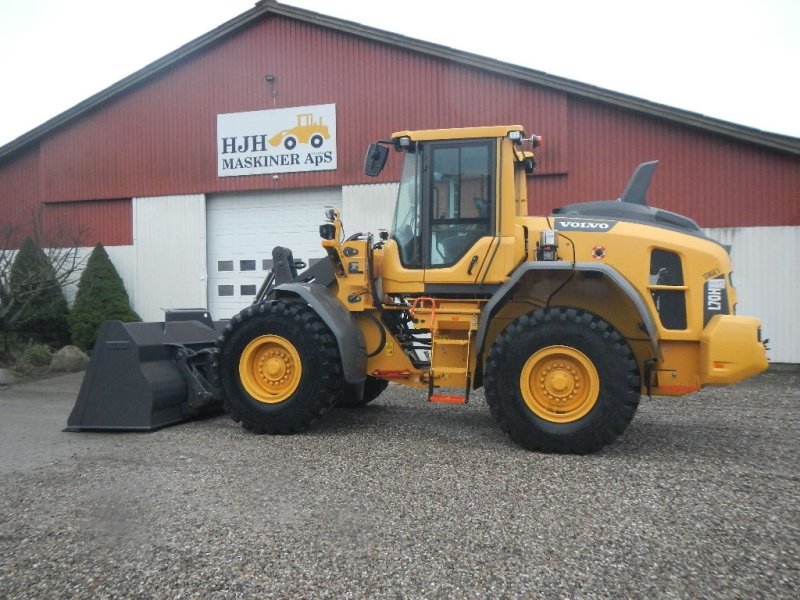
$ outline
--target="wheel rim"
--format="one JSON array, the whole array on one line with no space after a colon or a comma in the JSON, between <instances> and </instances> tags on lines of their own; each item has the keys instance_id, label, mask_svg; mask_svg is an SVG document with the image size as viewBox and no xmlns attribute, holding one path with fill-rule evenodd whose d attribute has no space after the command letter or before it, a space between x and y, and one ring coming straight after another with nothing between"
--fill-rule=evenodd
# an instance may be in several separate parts
<instances>
[{"instance_id":1,"label":"wheel rim","mask_svg":"<svg viewBox=\"0 0 800 600\"><path fill-rule=\"evenodd\" d=\"M522 370L520 377L520 388L526 404L531 411L541 418L554 423L568 423L576 421L588 414L596 404L599 394L599 377L595 366L587 356L578 350L567 346L556 345L543 348L529 357Z\"/></svg>"},{"instance_id":2,"label":"wheel rim","mask_svg":"<svg viewBox=\"0 0 800 600\"><path fill-rule=\"evenodd\" d=\"M277 335L265 335L253 339L242 352L239 363L239 373L241 382L248 394L260 402L270 404L282 402L291 396L298 387L302 374L301 359L294 345L287 340Z\"/></svg>"}]
</instances>

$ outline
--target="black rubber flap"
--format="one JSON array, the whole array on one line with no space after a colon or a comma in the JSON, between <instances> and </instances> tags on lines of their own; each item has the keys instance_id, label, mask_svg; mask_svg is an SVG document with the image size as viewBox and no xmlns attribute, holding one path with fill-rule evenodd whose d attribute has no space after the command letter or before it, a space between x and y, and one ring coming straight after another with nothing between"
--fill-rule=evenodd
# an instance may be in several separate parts
<instances>
[{"instance_id":1,"label":"black rubber flap","mask_svg":"<svg viewBox=\"0 0 800 600\"><path fill-rule=\"evenodd\" d=\"M117 321L106 321L101 324L89 366L85 375L74 407L68 419L67 431L96 430L149 431L188 420L194 416L185 408L189 387L174 361L176 350L175 344L183 345L195 350L213 346L219 334L215 324L189 320L176 322L124 323Z\"/></svg>"}]
</instances>

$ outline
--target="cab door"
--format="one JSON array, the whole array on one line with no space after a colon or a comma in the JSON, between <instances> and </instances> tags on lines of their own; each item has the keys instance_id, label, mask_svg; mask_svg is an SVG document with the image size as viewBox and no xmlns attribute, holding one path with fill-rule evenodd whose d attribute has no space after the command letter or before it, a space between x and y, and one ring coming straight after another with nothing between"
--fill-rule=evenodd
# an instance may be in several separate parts
<instances>
[{"instance_id":1,"label":"cab door","mask_svg":"<svg viewBox=\"0 0 800 600\"><path fill-rule=\"evenodd\" d=\"M495 140L479 139L430 143L425 145L422 188L423 196L421 226L422 258L425 284L474 283L495 239Z\"/></svg>"}]
</instances>

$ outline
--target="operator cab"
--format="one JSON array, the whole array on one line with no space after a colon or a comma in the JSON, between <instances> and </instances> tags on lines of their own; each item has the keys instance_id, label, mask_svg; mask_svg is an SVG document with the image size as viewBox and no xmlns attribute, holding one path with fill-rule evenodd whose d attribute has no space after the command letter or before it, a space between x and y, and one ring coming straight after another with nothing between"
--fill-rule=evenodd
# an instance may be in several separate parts
<instances>
[{"instance_id":1,"label":"operator cab","mask_svg":"<svg viewBox=\"0 0 800 600\"><path fill-rule=\"evenodd\" d=\"M502 284L510 270L522 257L524 245L516 241L515 215L527 213L525 174L531 173L535 165L532 152L524 151L523 144L539 145L539 136L525 137L521 125L438 130L406 131L393 134L391 138L371 145L367 151L365 169L366 175L375 176L381 173L391 148L403 153L404 157L390 238L384 248L382 273L385 280L403 283L405 291L411 291L413 281L422 284L425 292L448 293L488 293L484 286Z\"/></svg>"},{"instance_id":2,"label":"operator cab","mask_svg":"<svg viewBox=\"0 0 800 600\"><path fill-rule=\"evenodd\" d=\"M364 172L374 177L381 172L386 162L390 146L404 154L393 224L384 257L405 273L404 280L412 278L425 284L477 282L482 270L491 263L499 233L498 218L498 156L501 140L505 140L510 128L495 127L394 133L391 140L371 145L367 153Z\"/></svg>"},{"instance_id":3,"label":"operator cab","mask_svg":"<svg viewBox=\"0 0 800 600\"><path fill-rule=\"evenodd\" d=\"M454 266L483 236L494 236L493 210L494 202L493 167L494 161L494 140L459 140L444 142L418 143L407 150L403 167L391 236L397 243L402 266L408 269L438 269Z\"/></svg>"}]
</instances>

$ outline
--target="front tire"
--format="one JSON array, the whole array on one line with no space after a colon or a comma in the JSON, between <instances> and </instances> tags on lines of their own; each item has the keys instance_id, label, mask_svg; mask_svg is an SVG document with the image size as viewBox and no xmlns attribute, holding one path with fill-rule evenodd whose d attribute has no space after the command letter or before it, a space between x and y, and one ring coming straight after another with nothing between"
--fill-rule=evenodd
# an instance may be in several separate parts
<instances>
[{"instance_id":1,"label":"front tire","mask_svg":"<svg viewBox=\"0 0 800 600\"><path fill-rule=\"evenodd\" d=\"M640 399L638 367L628 343L611 325L592 313L570 308L549 308L537 310L516 319L499 335L488 356L484 384L487 402L494 417L515 442L530 450L547 452L583 454L595 452L613 442L626 428L635 414Z\"/></svg>"},{"instance_id":2,"label":"front tire","mask_svg":"<svg viewBox=\"0 0 800 600\"><path fill-rule=\"evenodd\" d=\"M303 430L329 411L342 388L343 380L340 355L336 341L327 326L306 303L290 299L280 299L248 307L233 318L218 341L218 370L226 411L245 428L256 433L285 434Z\"/></svg>"}]
</instances>

